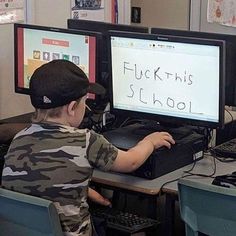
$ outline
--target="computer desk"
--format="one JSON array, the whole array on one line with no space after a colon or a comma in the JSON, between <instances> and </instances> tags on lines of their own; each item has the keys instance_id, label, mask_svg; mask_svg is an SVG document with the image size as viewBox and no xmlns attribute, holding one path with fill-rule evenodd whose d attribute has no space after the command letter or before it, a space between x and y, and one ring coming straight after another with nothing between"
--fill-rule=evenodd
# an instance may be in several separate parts
<instances>
[{"instance_id":1,"label":"computer desk","mask_svg":"<svg viewBox=\"0 0 236 236\"><path fill-rule=\"evenodd\" d=\"M188 175L184 171L190 170L193 164L191 164L186 166L167 174L152 180L145 179L126 174L109 172L105 172L95 169L93 174L92 181L95 185L109 189L118 190L118 191L131 193L136 195L139 194L143 195L150 200L149 205L149 217L157 218L156 212L157 208L157 199L161 194L165 194L165 213L163 229L164 229L164 235L169 236L173 235L174 217L175 203L178 199L178 195L177 180L185 175ZM197 174L211 175L214 170L214 158L210 155L205 154L203 159L196 162L194 169L190 172ZM214 176L219 175L227 174L232 172L236 170L236 162L224 163L219 161L215 159L216 167L216 172ZM187 178L196 181L211 184L213 177L188 176ZM172 180L176 180L163 186L161 193L160 194L160 190L163 184Z\"/></svg>"}]
</instances>

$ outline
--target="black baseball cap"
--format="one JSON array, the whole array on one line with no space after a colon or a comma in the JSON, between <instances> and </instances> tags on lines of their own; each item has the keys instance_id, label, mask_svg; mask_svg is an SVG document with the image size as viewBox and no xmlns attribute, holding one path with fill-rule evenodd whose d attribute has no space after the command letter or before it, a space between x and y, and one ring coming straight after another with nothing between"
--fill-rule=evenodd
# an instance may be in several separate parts
<instances>
[{"instance_id":1,"label":"black baseball cap","mask_svg":"<svg viewBox=\"0 0 236 236\"><path fill-rule=\"evenodd\" d=\"M104 95L105 91L104 87L96 83L90 83L85 73L77 66L73 63L69 61L65 60L54 60L50 62L45 64L44 64L35 70L30 80L29 89L30 87L30 96L32 105L36 108L44 109L48 109L57 107L65 105L69 103L82 97L88 93L93 93L99 95Z\"/></svg>"}]
</instances>

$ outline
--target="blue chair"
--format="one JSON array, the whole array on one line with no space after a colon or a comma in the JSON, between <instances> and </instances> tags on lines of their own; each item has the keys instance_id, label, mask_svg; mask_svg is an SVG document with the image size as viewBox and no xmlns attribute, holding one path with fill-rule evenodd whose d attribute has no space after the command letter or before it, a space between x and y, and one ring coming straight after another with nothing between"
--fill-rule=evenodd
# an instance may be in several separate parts
<instances>
[{"instance_id":1,"label":"blue chair","mask_svg":"<svg viewBox=\"0 0 236 236\"><path fill-rule=\"evenodd\" d=\"M63 236L62 230L57 211L55 207L51 201L32 196L26 195L21 193L15 192L0 188L0 235L3 236Z\"/></svg>"},{"instance_id":2,"label":"blue chair","mask_svg":"<svg viewBox=\"0 0 236 236\"><path fill-rule=\"evenodd\" d=\"M209 184L205 184L185 179L179 179L178 186L181 216L185 224L186 236L196 236L202 233L211 236L232 236L236 235L236 189L230 189Z\"/></svg>"}]
</instances>

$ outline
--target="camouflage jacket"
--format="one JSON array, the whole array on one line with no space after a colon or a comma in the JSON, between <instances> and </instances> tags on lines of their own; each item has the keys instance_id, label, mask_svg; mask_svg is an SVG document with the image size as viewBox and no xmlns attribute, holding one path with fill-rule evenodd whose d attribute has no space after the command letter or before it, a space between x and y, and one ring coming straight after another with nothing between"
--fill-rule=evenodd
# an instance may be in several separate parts
<instances>
[{"instance_id":1,"label":"camouflage jacket","mask_svg":"<svg viewBox=\"0 0 236 236\"><path fill-rule=\"evenodd\" d=\"M117 155L117 149L108 142L104 137L86 129L81 130L76 128L50 123L33 123L31 126L18 133L14 138L5 159L5 163L3 171L2 182L3 187L11 190L41 197L53 201L58 211L62 226L65 235L71 236L80 235L87 236L91 235L92 230L88 208L87 199L88 185L92 175L92 167L96 167L106 171L110 169Z\"/></svg>"}]
</instances>

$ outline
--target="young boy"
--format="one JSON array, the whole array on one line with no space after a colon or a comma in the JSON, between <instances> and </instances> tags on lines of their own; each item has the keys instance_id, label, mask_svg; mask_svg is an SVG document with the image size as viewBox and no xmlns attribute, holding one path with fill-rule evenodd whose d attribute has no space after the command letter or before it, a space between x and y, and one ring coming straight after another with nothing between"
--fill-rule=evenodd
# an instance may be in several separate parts
<instances>
[{"instance_id":1,"label":"young boy","mask_svg":"<svg viewBox=\"0 0 236 236\"><path fill-rule=\"evenodd\" d=\"M14 138L5 159L5 164L3 172L2 183L3 187L12 190L48 199L53 201L58 211L62 226L65 235L77 236L79 235L88 236L92 235L92 229L87 201L88 192L88 187L92 174L92 167L100 168L105 171L109 171L130 172L136 169L145 162L154 149L164 146L170 148L174 141L168 133L164 132L156 132L147 136L134 147L127 151L119 150L111 144L101 135L86 129L81 130L77 128L83 119L86 107L87 92L98 93L102 93L103 89L97 84L91 84L83 71L71 62L63 60L54 60L42 66L35 71L30 81L31 102L35 109L35 113L32 124L27 128L18 133Z\"/></svg>"}]
</instances>

